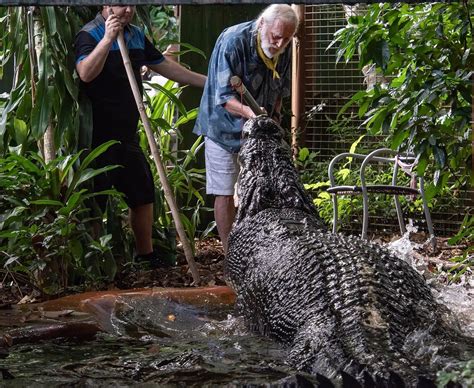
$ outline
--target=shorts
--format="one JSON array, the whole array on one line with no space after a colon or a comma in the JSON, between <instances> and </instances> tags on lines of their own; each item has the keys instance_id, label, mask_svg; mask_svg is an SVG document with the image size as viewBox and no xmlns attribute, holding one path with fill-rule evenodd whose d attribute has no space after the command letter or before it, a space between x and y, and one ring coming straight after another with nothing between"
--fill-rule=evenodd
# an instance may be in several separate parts
<instances>
[{"instance_id":1,"label":"shorts","mask_svg":"<svg viewBox=\"0 0 474 388\"><path fill-rule=\"evenodd\" d=\"M137 143L122 144L113 145L95 160L95 168L100 168L109 165L120 165L110 171L100 174L94 178L94 192L111 189L113 187L118 191L125 194L125 201L130 208L134 208L146 204L153 203L155 199L154 182L149 163L146 159L140 147ZM107 199L107 195L99 195L95 197L102 211L104 211Z\"/></svg>"},{"instance_id":2,"label":"shorts","mask_svg":"<svg viewBox=\"0 0 474 388\"><path fill-rule=\"evenodd\" d=\"M238 154L234 154L227 151L205 136L205 153L206 175L206 193L216 195L234 195L234 187L237 181L240 168L237 159Z\"/></svg>"}]
</instances>

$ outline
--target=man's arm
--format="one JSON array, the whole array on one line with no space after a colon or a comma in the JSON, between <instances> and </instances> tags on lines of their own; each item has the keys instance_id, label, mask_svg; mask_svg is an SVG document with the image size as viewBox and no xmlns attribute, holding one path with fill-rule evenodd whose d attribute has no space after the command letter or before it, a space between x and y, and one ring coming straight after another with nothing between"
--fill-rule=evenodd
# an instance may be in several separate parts
<instances>
[{"instance_id":1,"label":"man's arm","mask_svg":"<svg viewBox=\"0 0 474 388\"><path fill-rule=\"evenodd\" d=\"M249 106L243 104L235 98L232 97L232 98L227 101L224 105L224 107L227 111L233 115L242 117L248 119L255 117L257 116L255 114Z\"/></svg>"},{"instance_id":2,"label":"man's arm","mask_svg":"<svg viewBox=\"0 0 474 388\"><path fill-rule=\"evenodd\" d=\"M109 52L109 50L112 44L116 39L119 33L123 28L116 15L110 15L105 22L105 32L104 36L94 49L88 56L75 65L80 78L84 82L90 82L96 78L102 71Z\"/></svg>"},{"instance_id":3,"label":"man's arm","mask_svg":"<svg viewBox=\"0 0 474 388\"><path fill-rule=\"evenodd\" d=\"M174 61L170 60L165 56L164 60L158 64L148 65L149 68L167 78L182 84L188 84L199 87L203 88L205 84L207 78L205 75L191 71L182 66Z\"/></svg>"}]
</instances>

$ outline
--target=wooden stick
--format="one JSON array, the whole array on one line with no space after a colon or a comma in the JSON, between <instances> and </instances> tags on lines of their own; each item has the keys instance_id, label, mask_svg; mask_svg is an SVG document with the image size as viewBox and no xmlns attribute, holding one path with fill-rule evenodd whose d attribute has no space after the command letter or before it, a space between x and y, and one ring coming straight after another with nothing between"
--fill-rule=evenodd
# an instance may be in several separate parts
<instances>
[{"instance_id":1,"label":"wooden stick","mask_svg":"<svg viewBox=\"0 0 474 388\"><path fill-rule=\"evenodd\" d=\"M253 97L248 91L247 89L238 76L232 76L230 80L231 85L239 94L243 96L244 100L256 115L260 115L265 114L265 113L257 103Z\"/></svg>"},{"instance_id":2,"label":"wooden stick","mask_svg":"<svg viewBox=\"0 0 474 388\"><path fill-rule=\"evenodd\" d=\"M174 196L169 184L165 170L158 149L150 122L144 107L141 94L137 83L135 77L124 38L123 31L121 31L117 38L118 43L128 78L140 115L146 134L150 148L164 192L165 198L170 208L175 225L180 239L182 243L186 259L192 274L194 285L199 285L200 281L200 277L194 259L191 246L186 234L180 218L179 213Z\"/></svg>"}]
</instances>

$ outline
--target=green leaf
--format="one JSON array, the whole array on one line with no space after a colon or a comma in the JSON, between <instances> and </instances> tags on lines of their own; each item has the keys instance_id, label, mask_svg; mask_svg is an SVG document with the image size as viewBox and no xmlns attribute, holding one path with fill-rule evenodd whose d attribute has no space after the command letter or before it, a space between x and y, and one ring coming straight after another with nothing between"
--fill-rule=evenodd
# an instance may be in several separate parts
<instances>
[{"instance_id":1,"label":"green leaf","mask_svg":"<svg viewBox=\"0 0 474 388\"><path fill-rule=\"evenodd\" d=\"M83 248L81 242L78 240L72 239L71 241L70 239L69 245L70 251L73 257L78 261L82 258L83 254Z\"/></svg>"},{"instance_id":2,"label":"green leaf","mask_svg":"<svg viewBox=\"0 0 474 388\"><path fill-rule=\"evenodd\" d=\"M196 160L196 156L200 149L204 146L203 137L199 136L195 141L190 149L186 154L186 156L183 162L182 161L182 166L183 168L187 168L189 164L190 164L192 160Z\"/></svg>"},{"instance_id":3,"label":"green leaf","mask_svg":"<svg viewBox=\"0 0 474 388\"><path fill-rule=\"evenodd\" d=\"M64 159L58 166L60 170L60 183L63 184L73 166L79 158L83 151L82 149L81 151L75 154L66 156Z\"/></svg>"},{"instance_id":4,"label":"green leaf","mask_svg":"<svg viewBox=\"0 0 474 388\"><path fill-rule=\"evenodd\" d=\"M406 79L407 67L403 68L398 76L391 81L390 86L393 88L397 88L403 85Z\"/></svg>"},{"instance_id":5,"label":"green leaf","mask_svg":"<svg viewBox=\"0 0 474 388\"><path fill-rule=\"evenodd\" d=\"M365 136L365 134L363 134L353 143L352 144L349 151L351 153L355 153L356 151L356 149L359 144Z\"/></svg>"},{"instance_id":6,"label":"green leaf","mask_svg":"<svg viewBox=\"0 0 474 388\"><path fill-rule=\"evenodd\" d=\"M170 91L170 87L162 86L158 84L154 84L150 83L149 85L155 89L159 90L162 94L163 94L177 106L179 111L182 115L186 116L187 112L186 109L181 101Z\"/></svg>"},{"instance_id":7,"label":"green leaf","mask_svg":"<svg viewBox=\"0 0 474 388\"><path fill-rule=\"evenodd\" d=\"M87 189L81 189L81 190L72 194L68 199L66 203L66 206L59 210L59 214L66 216L70 215L70 214L74 209L77 205L79 205L81 201L83 198L83 194L87 192Z\"/></svg>"},{"instance_id":8,"label":"green leaf","mask_svg":"<svg viewBox=\"0 0 474 388\"><path fill-rule=\"evenodd\" d=\"M34 139L38 140L42 137L47 128L50 123L53 99L54 88L48 84L48 78L51 73L50 60L51 62L50 54L46 44L41 53L38 64L40 78L38 82L38 86L35 104L31 113L31 133Z\"/></svg>"},{"instance_id":9,"label":"green leaf","mask_svg":"<svg viewBox=\"0 0 474 388\"><path fill-rule=\"evenodd\" d=\"M17 144L23 144L26 140L28 136L28 129L26 124L25 121L18 119L15 116L14 121L15 140Z\"/></svg>"},{"instance_id":10,"label":"green leaf","mask_svg":"<svg viewBox=\"0 0 474 388\"><path fill-rule=\"evenodd\" d=\"M32 204L38 205L53 206L57 206L62 207L64 204L61 202L56 200L46 199L40 199L36 200L33 200L29 202Z\"/></svg>"},{"instance_id":11,"label":"green leaf","mask_svg":"<svg viewBox=\"0 0 474 388\"><path fill-rule=\"evenodd\" d=\"M10 94L8 102L6 106L2 110L0 118L0 138L4 136L6 129L8 118L9 113L15 110L16 108L21 102L25 92L26 92L25 87L25 81L23 80L21 84L14 90Z\"/></svg>"},{"instance_id":12,"label":"green leaf","mask_svg":"<svg viewBox=\"0 0 474 388\"><path fill-rule=\"evenodd\" d=\"M110 242L112 239L112 234L108 234L101 236L99 240L102 247L106 247Z\"/></svg>"},{"instance_id":13,"label":"green leaf","mask_svg":"<svg viewBox=\"0 0 474 388\"><path fill-rule=\"evenodd\" d=\"M116 165L111 165L96 169L89 169L83 170L81 175L79 179L78 179L76 183L76 187L90 179L93 178L98 175L103 173L114 169L122 166Z\"/></svg>"},{"instance_id":14,"label":"green leaf","mask_svg":"<svg viewBox=\"0 0 474 388\"><path fill-rule=\"evenodd\" d=\"M358 114L359 117L363 117L367 111L370 106L372 101L370 99L366 99L361 105L359 109Z\"/></svg>"},{"instance_id":15,"label":"green leaf","mask_svg":"<svg viewBox=\"0 0 474 388\"><path fill-rule=\"evenodd\" d=\"M342 114L350 107L359 100L366 95L366 91L359 91L348 101L344 105L340 110L338 113L337 118L338 120Z\"/></svg>"},{"instance_id":16,"label":"green leaf","mask_svg":"<svg viewBox=\"0 0 474 388\"><path fill-rule=\"evenodd\" d=\"M393 135L391 142L391 148L394 149L398 149L405 139L407 139L409 135L409 133L408 131L400 130L396 130Z\"/></svg>"},{"instance_id":17,"label":"green leaf","mask_svg":"<svg viewBox=\"0 0 474 388\"><path fill-rule=\"evenodd\" d=\"M185 46L186 50L182 50L176 53L176 55L183 55L190 52L195 53L199 55L204 59L206 59L206 56L204 52L200 49L188 43L177 41L172 40L168 40L164 43L168 45L171 44L179 44L181 48Z\"/></svg>"},{"instance_id":18,"label":"green leaf","mask_svg":"<svg viewBox=\"0 0 474 388\"><path fill-rule=\"evenodd\" d=\"M349 175L350 177L351 170L347 168L342 168L337 172L337 176L341 178L344 182L346 180Z\"/></svg>"},{"instance_id":19,"label":"green leaf","mask_svg":"<svg viewBox=\"0 0 474 388\"><path fill-rule=\"evenodd\" d=\"M425 171L428 164L428 160L425 158L420 158L416 167L416 171L418 176L424 176Z\"/></svg>"},{"instance_id":20,"label":"green leaf","mask_svg":"<svg viewBox=\"0 0 474 388\"><path fill-rule=\"evenodd\" d=\"M91 151L82 162L79 170L83 170L87 168L96 158L109 149L112 145L117 144L121 143L120 142L116 140L110 140L100 145Z\"/></svg>"},{"instance_id":21,"label":"green leaf","mask_svg":"<svg viewBox=\"0 0 474 388\"><path fill-rule=\"evenodd\" d=\"M385 119L387 112L386 108L385 107L382 109L378 110L374 113L372 117L371 117L364 122L367 126L368 131L372 134L376 134L381 132L382 128L382 124Z\"/></svg>"},{"instance_id":22,"label":"green leaf","mask_svg":"<svg viewBox=\"0 0 474 388\"><path fill-rule=\"evenodd\" d=\"M65 198L69 198L72 193L80 183L81 183L100 173L116 167L117 166L105 167L96 171L101 171L96 174L91 176L92 173L88 170L88 166L99 156L104 152L111 146L120 142L113 140L111 140L104 143L92 150L82 162L80 166L74 174L70 185L66 193ZM87 172L86 176L83 176L85 170L87 170Z\"/></svg>"},{"instance_id":23,"label":"green leaf","mask_svg":"<svg viewBox=\"0 0 474 388\"><path fill-rule=\"evenodd\" d=\"M11 158L19 163L20 166L27 172L31 174L40 175L42 171L31 161L27 158L19 155L11 155Z\"/></svg>"},{"instance_id":24,"label":"green leaf","mask_svg":"<svg viewBox=\"0 0 474 388\"><path fill-rule=\"evenodd\" d=\"M304 147L300 149L298 155L298 160L302 162L306 160L308 157L310 153L308 148Z\"/></svg>"},{"instance_id":25,"label":"green leaf","mask_svg":"<svg viewBox=\"0 0 474 388\"><path fill-rule=\"evenodd\" d=\"M44 27L48 29L48 34L52 36L57 34L56 20L55 7L49 6L40 9L43 11L43 20L47 23Z\"/></svg>"},{"instance_id":26,"label":"green leaf","mask_svg":"<svg viewBox=\"0 0 474 388\"><path fill-rule=\"evenodd\" d=\"M166 132L170 131L172 128L172 126L164 119L160 117L158 118L154 118L153 121L153 126L159 130L162 130Z\"/></svg>"},{"instance_id":27,"label":"green leaf","mask_svg":"<svg viewBox=\"0 0 474 388\"><path fill-rule=\"evenodd\" d=\"M446 164L446 160L447 156L444 147L440 147L436 145L434 145L433 148L433 153L435 160L439 166L444 167Z\"/></svg>"},{"instance_id":28,"label":"green leaf","mask_svg":"<svg viewBox=\"0 0 474 388\"><path fill-rule=\"evenodd\" d=\"M199 108L194 108L196 109L189 110L185 116L180 116L179 118L174 125L176 126L174 127L179 127L179 126L188 122L195 119L197 117L199 110Z\"/></svg>"},{"instance_id":29,"label":"green leaf","mask_svg":"<svg viewBox=\"0 0 474 388\"><path fill-rule=\"evenodd\" d=\"M383 70L386 70L388 63L390 59L390 49L387 42L384 40L372 40L367 46L366 54L370 57L371 60L375 62L377 66Z\"/></svg>"}]
</instances>

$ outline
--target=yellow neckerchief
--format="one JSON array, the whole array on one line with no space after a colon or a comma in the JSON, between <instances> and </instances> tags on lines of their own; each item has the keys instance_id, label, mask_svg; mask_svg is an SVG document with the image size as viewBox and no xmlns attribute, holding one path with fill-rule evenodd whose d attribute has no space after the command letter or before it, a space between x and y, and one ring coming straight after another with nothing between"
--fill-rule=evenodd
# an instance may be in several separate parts
<instances>
[{"instance_id":1,"label":"yellow neckerchief","mask_svg":"<svg viewBox=\"0 0 474 388\"><path fill-rule=\"evenodd\" d=\"M261 42L260 31L258 31L257 34L257 51L259 56L262 60L266 66L266 67L272 71L273 79L277 78L280 79L280 77L276 69L277 64L278 62L279 54L276 55L272 58L268 58L263 51L262 47L261 46Z\"/></svg>"}]
</instances>

